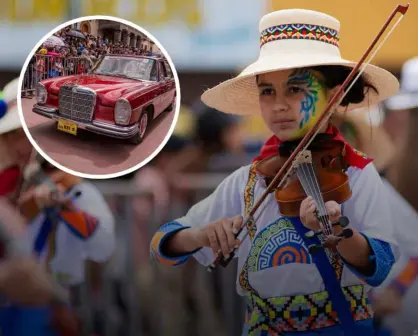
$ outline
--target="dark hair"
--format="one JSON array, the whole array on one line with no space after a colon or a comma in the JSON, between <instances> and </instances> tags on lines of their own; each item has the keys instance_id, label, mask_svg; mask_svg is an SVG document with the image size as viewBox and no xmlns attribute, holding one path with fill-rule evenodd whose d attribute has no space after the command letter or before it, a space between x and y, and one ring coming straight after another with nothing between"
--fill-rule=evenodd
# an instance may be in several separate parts
<instances>
[{"instance_id":1,"label":"dark hair","mask_svg":"<svg viewBox=\"0 0 418 336\"><path fill-rule=\"evenodd\" d=\"M328 89L332 89L339 85L343 84L343 83L349 75L352 69L344 66L336 66L332 65L330 66L322 66L312 67L311 69L319 72L323 75L324 79L324 84ZM350 90L346 95L340 105L343 106L347 106L350 104L354 104L361 103L364 99L369 89L371 89L377 93L378 93L377 89L372 85L366 81L362 74L360 77L354 84ZM357 78L354 75L353 79Z\"/></svg>"},{"instance_id":2,"label":"dark hair","mask_svg":"<svg viewBox=\"0 0 418 336\"><path fill-rule=\"evenodd\" d=\"M325 66L320 66L310 67L309 69L317 71L321 73L324 78L324 84L327 89L332 89L339 85L343 84L346 79L349 75L352 69L344 66L334 65L327 65ZM347 106L350 104L354 104L361 103L364 99L369 89L371 89L377 93L379 92L374 86L366 81L362 74L344 98L340 105L343 106ZM259 75L256 75L256 81L258 82ZM353 79L357 77L354 75Z\"/></svg>"}]
</instances>

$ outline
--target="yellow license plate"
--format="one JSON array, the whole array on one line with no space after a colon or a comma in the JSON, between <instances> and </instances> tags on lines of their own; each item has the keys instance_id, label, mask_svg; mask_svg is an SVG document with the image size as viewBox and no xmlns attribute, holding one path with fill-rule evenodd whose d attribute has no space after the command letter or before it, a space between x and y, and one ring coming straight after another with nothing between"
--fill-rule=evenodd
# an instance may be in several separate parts
<instances>
[{"instance_id":1,"label":"yellow license plate","mask_svg":"<svg viewBox=\"0 0 418 336\"><path fill-rule=\"evenodd\" d=\"M58 130L74 135L77 135L77 128L78 128L77 124L68 121L62 120L58 120Z\"/></svg>"}]
</instances>

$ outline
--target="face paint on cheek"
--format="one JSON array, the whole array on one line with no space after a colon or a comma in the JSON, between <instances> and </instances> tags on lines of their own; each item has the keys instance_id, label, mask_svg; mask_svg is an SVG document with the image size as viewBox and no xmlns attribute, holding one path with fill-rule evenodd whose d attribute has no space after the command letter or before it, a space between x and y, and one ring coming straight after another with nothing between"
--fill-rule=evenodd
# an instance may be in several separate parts
<instances>
[{"instance_id":1,"label":"face paint on cheek","mask_svg":"<svg viewBox=\"0 0 418 336\"><path fill-rule=\"evenodd\" d=\"M303 81L307 83L307 90L304 95L301 101L301 106L300 110L301 118L298 129L294 132L293 137L298 138L302 137L311 129L318 119L324 110L327 103L326 90L323 86L319 81L310 71L305 70L295 75L298 81Z\"/></svg>"}]
</instances>

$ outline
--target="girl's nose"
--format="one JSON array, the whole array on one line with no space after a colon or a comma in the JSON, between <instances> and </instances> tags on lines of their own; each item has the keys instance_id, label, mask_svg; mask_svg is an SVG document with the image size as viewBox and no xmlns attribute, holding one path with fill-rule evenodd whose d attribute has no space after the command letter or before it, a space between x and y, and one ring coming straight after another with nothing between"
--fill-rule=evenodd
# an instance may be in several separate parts
<instances>
[{"instance_id":1,"label":"girl's nose","mask_svg":"<svg viewBox=\"0 0 418 336\"><path fill-rule=\"evenodd\" d=\"M276 92L276 96L275 97L273 110L277 112L287 111L289 107L289 105L285 96L284 93Z\"/></svg>"}]
</instances>

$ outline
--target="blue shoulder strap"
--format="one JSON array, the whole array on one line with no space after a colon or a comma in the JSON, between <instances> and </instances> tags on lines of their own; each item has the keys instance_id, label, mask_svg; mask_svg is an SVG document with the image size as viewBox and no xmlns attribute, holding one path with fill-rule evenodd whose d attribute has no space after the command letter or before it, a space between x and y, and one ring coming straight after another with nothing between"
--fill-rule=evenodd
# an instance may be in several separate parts
<instances>
[{"instance_id":1,"label":"blue shoulder strap","mask_svg":"<svg viewBox=\"0 0 418 336\"><path fill-rule=\"evenodd\" d=\"M57 223L57 220L59 220L58 214L57 214L55 209L45 209L45 218L38 233L34 242L33 251L34 249L35 254L39 257L44 249L45 246L48 238L54 227Z\"/></svg>"},{"instance_id":2,"label":"blue shoulder strap","mask_svg":"<svg viewBox=\"0 0 418 336\"><path fill-rule=\"evenodd\" d=\"M315 263L322 278L326 289L332 302L333 306L337 313L340 322L345 330L353 332L356 328L355 322L351 312L350 305L345 296L341 287L340 282L337 277L334 269L329 261L325 250L319 250L312 255L312 258ZM290 219L296 230L303 240L307 247L313 244L320 244L319 238L317 237L307 239L305 235L310 230L304 226L299 217L288 218Z\"/></svg>"}]
</instances>

